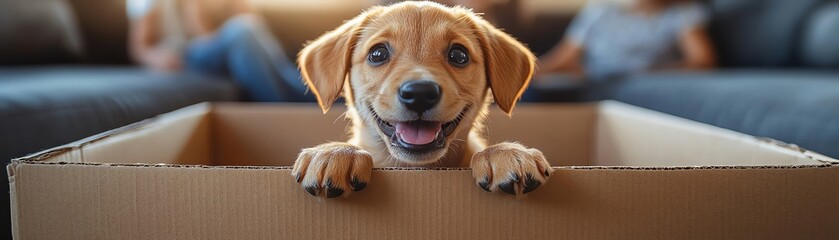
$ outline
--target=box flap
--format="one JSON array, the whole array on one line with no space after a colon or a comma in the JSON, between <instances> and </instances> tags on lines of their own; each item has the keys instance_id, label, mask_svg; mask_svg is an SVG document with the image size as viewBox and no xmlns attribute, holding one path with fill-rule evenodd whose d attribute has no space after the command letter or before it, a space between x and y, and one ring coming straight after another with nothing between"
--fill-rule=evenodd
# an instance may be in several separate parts
<instances>
[{"instance_id":1,"label":"box flap","mask_svg":"<svg viewBox=\"0 0 839 240\"><path fill-rule=\"evenodd\" d=\"M212 164L209 157L209 119L205 116L211 111L212 105L208 103L200 103L125 126L88 137L77 141L11 160L15 162L44 161L49 162L81 162L146 163L199 164Z\"/></svg>"},{"instance_id":2,"label":"box flap","mask_svg":"<svg viewBox=\"0 0 839 240\"><path fill-rule=\"evenodd\" d=\"M209 114L212 110L212 104L200 104L164 114L129 129L86 143L82 147L85 162L130 163L196 164L213 165L211 154L212 143L211 138L211 126Z\"/></svg>"},{"instance_id":3,"label":"box flap","mask_svg":"<svg viewBox=\"0 0 839 240\"><path fill-rule=\"evenodd\" d=\"M604 166L696 166L719 165L795 165L824 164L824 162L815 160L798 150L779 146L751 136L674 116L608 100L600 105L600 114L597 120L593 165Z\"/></svg>"}]
</instances>

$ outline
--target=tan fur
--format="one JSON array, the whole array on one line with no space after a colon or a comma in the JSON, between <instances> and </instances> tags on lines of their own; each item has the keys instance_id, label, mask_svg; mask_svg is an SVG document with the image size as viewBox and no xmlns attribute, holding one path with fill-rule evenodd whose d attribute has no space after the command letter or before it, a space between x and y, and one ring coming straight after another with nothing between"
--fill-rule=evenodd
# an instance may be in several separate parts
<instances>
[{"instance_id":1,"label":"tan fur","mask_svg":"<svg viewBox=\"0 0 839 240\"><path fill-rule=\"evenodd\" d=\"M352 120L352 138L346 143L329 143L302 150L292 172L310 193L321 196L328 195L328 188L353 189L353 179L366 183L370 178L372 166L427 166L452 167L472 165L476 180L479 184L486 179L489 190L495 191L500 184L510 183L504 174L518 173L517 189L524 189L527 182L544 182L551 170L541 153L516 143L502 143L488 147L483 135L484 127L483 120L492 96L502 110L510 114L530 80L534 67L534 57L522 44L468 10L460 7L450 8L431 2L406 2L385 7L374 7L314 41L301 51L298 61L305 81L317 98L324 113L342 92L348 105L347 117ZM449 123L463 113L463 119L446 141L446 148L420 155L410 154L388 144L390 136L385 136L378 128L375 115L386 121L414 121L418 116L400 103L397 96L399 86L406 81L417 79L432 80L440 86L442 97L437 106L423 113L422 119ZM371 66L367 61L369 51L375 46L386 42L392 48L390 61L380 66ZM447 54L451 44L462 44L469 54L470 62L466 67L458 68L448 63ZM343 191L342 197L353 191Z\"/></svg>"}]
</instances>

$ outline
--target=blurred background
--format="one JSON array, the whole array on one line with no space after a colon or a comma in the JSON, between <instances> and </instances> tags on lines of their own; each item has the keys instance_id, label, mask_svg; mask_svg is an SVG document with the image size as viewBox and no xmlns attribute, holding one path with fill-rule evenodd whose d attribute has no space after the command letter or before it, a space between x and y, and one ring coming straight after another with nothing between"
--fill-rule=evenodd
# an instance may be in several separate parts
<instances>
[{"instance_id":1,"label":"blurred background","mask_svg":"<svg viewBox=\"0 0 839 240\"><path fill-rule=\"evenodd\" d=\"M221 0L0 0L0 158L6 163L13 158L63 144L189 105L205 101L259 101L258 95L249 96L247 90L258 84L240 79L260 76L236 74L238 60L212 63L211 51L192 51L197 42L226 45L201 35L225 36L233 15L243 12L259 17L255 26L252 20L237 21L261 36L258 41L277 55L264 56L268 62L290 65L274 74L278 77L294 78L293 59L305 43L334 28L372 5L393 2L364 0L229 0L235 4ZM701 20L702 33L709 41L713 61L699 69L678 69L639 71L595 81L587 80L586 74L571 74L562 70L540 72L524 99L529 102L582 102L612 99L757 136L778 139L834 157L839 157L839 0L699 0L705 17ZM543 62L549 62L552 50L559 52L567 29L591 2L584 0L452 0L443 4L469 6L526 44ZM188 53L182 59L155 48L167 40L178 40L160 32L168 32L181 21L165 17L200 18L199 25L181 29L180 49ZM676 33L670 41L677 53L694 43L684 43L682 35ZM9 208L2 207L4 223L1 235L9 235ZM175 2L176 14L155 8L162 2ZM575 53L584 66L592 60L584 52ZM294 98L274 101L312 101L311 94ZM633 5L633 0L606 1L621 6ZM612 64L634 65L633 57ZM652 11L672 12L665 7ZM577 45L599 40L586 39ZM2 205L9 206L6 195ZM189 6L199 6L195 13ZM619 44L625 39L611 39Z\"/></svg>"}]
</instances>

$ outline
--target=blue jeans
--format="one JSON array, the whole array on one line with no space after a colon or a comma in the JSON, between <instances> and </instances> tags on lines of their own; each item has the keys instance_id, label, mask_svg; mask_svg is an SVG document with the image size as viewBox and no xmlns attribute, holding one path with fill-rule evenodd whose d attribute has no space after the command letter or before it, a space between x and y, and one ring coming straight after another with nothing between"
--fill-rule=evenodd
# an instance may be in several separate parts
<instances>
[{"instance_id":1,"label":"blue jeans","mask_svg":"<svg viewBox=\"0 0 839 240\"><path fill-rule=\"evenodd\" d=\"M227 75L233 78L243 89L247 100L265 102L289 102L314 101L313 95L304 95L307 89L295 64L289 60L277 41L268 30L259 17L248 15L239 15L228 20L220 27L214 35L197 38L191 41L184 55L186 66L188 70L206 73Z\"/></svg>"}]
</instances>

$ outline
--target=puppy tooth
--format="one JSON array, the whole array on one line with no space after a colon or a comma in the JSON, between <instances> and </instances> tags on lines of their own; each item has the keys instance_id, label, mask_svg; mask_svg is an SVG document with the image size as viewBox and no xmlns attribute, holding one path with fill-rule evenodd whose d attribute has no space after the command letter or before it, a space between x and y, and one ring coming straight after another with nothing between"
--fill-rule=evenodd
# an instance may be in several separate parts
<instances>
[{"instance_id":1,"label":"puppy tooth","mask_svg":"<svg viewBox=\"0 0 839 240\"><path fill-rule=\"evenodd\" d=\"M335 188L329 187L331 188L327 188L327 198L333 198L341 196L344 192L344 190L340 188Z\"/></svg>"}]
</instances>

